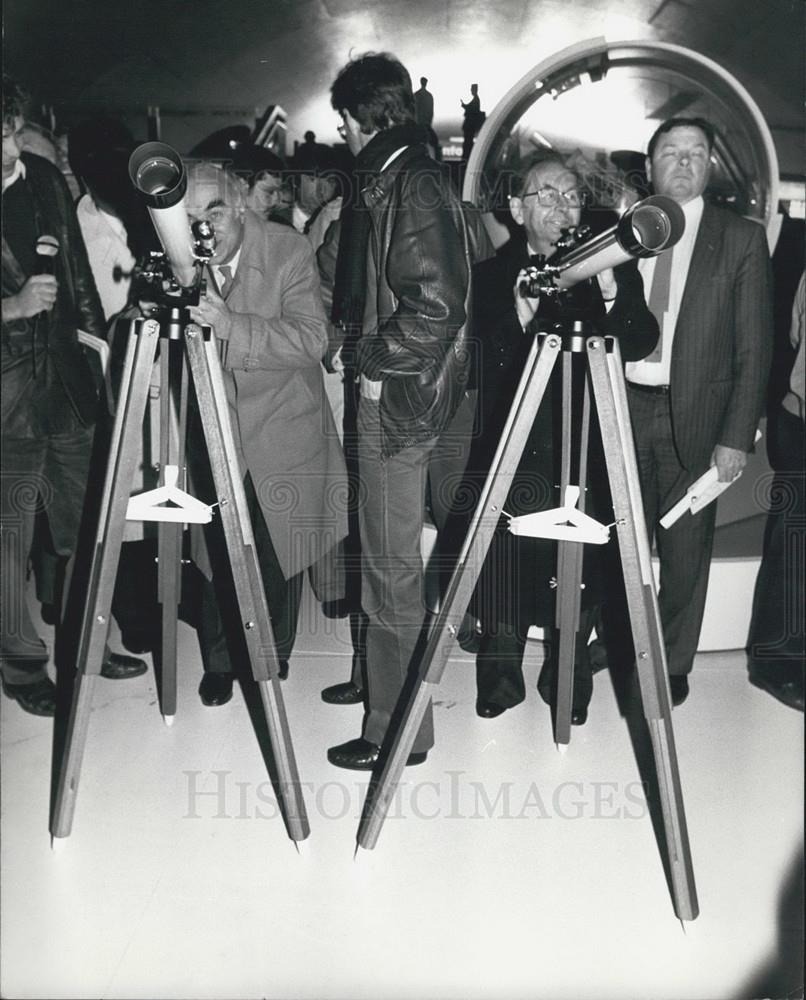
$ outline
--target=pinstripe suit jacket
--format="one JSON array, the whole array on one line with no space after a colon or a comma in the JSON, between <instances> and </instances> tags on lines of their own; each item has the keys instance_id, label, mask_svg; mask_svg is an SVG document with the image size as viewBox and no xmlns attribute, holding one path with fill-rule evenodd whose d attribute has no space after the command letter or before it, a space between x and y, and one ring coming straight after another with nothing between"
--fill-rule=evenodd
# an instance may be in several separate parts
<instances>
[{"instance_id":1,"label":"pinstripe suit jacket","mask_svg":"<svg viewBox=\"0 0 806 1000\"><path fill-rule=\"evenodd\" d=\"M719 444L750 452L765 397L773 347L771 266L763 226L706 203L697 235L674 336L670 376L672 421L676 448L681 462L695 477L707 468L714 446Z\"/></svg>"}]
</instances>

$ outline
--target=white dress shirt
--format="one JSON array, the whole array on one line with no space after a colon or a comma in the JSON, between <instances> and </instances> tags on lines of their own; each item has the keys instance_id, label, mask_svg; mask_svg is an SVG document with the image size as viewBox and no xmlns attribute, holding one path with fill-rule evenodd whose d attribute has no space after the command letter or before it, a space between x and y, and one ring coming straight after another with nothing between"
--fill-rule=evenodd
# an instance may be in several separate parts
<instances>
[{"instance_id":1,"label":"white dress shirt","mask_svg":"<svg viewBox=\"0 0 806 1000\"><path fill-rule=\"evenodd\" d=\"M18 158L15 162L13 170L8 178L2 181L2 191L4 194L6 190L20 178L26 179L26 168L24 163Z\"/></svg>"},{"instance_id":2,"label":"white dress shirt","mask_svg":"<svg viewBox=\"0 0 806 1000\"><path fill-rule=\"evenodd\" d=\"M704 199L700 196L682 206L685 218L685 229L678 243L674 245L668 309L665 314L662 332L662 356L660 362L637 361L626 363L626 376L628 381L644 385L668 385L670 381L672 348L675 329L690 266L694 246L704 207ZM657 257L641 258L638 265L643 281L645 299L649 302Z\"/></svg>"},{"instance_id":3,"label":"white dress shirt","mask_svg":"<svg viewBox=\"0 0 806 1000\"><path fill-rule=\"evenodd\" d=\"M126 230L120 219L105 212L98 207L89 194L85 194L79 201L76 210L90 265L106 319L110 319L124 308L127 302L132 272L135 260L128 246Z\"/></svg>"}]
</instances>

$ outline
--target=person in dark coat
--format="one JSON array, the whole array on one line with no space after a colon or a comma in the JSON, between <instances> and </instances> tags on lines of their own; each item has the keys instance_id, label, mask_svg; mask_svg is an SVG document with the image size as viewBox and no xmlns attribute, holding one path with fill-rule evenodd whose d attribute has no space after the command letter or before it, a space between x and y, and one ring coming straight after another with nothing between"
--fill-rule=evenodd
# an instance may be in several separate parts
<instances>
[{"instance_id":1,"label":"person in dark coat","mask_svg":"<svg viewBox=\"0 0 806 1000\"><path fill-rule=\"evenodd\" d=\"M60 571L53 590L67 589L68 569L76 553L93 443L101 371L79 339L79 330L102 341L106 334L104 317L69 188L58 169L41 156L21 152L20 134L24 125L25 96L13 80L3 76L2 197L3 209L2 258L2 331L0 355L2 374L2 627L0 635L0 670L4 692L30 714L47 717L55 715L55 686L47 673L49 651L37 632L26 602L27 568L37 513L43 514ZM100 674L111 679L133 678L147 669L142 661L131 657L115 658L106 648ZM64 646L64 624L60 611L54 611L58 646ZM63 602L53 599L54 609Z\"/></svg>"},{"instance_id":2,"label":"person in dark coat","mask_svg":"<svg viewBox=\"0 0 806 1000\"><path fill-rule=\"evenodd\" d=\"M602 272L558 297L523 298L517 289L535 255L551 258L564 231L579 226L583 200L578 177L558 154L542 150L526 161L515 180L509 211L521 228L495 257L476 268L474 295L475 332L479 343L479 407L475 453L469 466L481 481L500 438L531 343L531 334L559 322L567 324L578 318L593 324L601 334L618 337L623 359L642 358L652 350L658 338L658 326L644 302L641 278L634 260ZM525 700L522 662L528 629L533 624L551 629L554 623L557 546L554 540L514 536L508 532L503 518L482 569L474 599L474 609L483 626L477 661L477 714L490 719ZM515 516L562 506L559 494L562 406L560 365L556 366L540 406L507 499L506 513ZM586 649L602 587L603 561L596 545L585 547L582 611L576 646L572 723L585 722L593 683ZM606 524L612 513L598 424L593 419L589 443L586 512ZM553 703L557 662L555 641L541 673L539 689L545 701ZM573 355L573 413L580 415L585 356ZM571 482L578 482L579 419L572 419L574 447Z\"/></svg>"}]
</instances>

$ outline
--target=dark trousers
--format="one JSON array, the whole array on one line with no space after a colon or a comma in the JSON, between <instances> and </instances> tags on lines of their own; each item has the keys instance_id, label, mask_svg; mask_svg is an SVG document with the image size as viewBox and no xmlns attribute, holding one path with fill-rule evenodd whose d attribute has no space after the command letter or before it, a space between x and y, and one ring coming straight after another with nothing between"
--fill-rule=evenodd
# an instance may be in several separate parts
<instances>
[{"instance_id":1,"label":"dark trousers","mask_svg":"<svg viewBox=\"0 0 806 1000\"><path fill-rule=\"evenodd\" d=\"M84 503L94 430L81 427L41 438L14 439L3 437L2 444L2 657L0 663L4 679L10 683L33 683L45 677L46 647L36 632L26 602L27 570L37 512L44 511L55 553L65 563L75 554Z\"/></svg>"},{"instance_id":2,"label":"dark trousers","mask_svg":"<svg viewBox=\"0 0 806 1000\"><path fill-rule=\"evenodd\" d=\"M748 644L750 672L784 680L801 678L804 667L805 604L803 555L806 532L806 475L804 471L804 422L781 408L768 422L768 449L775 472L769 491L770 509L766 525L763 556L756 583Z\"/></svg>"},{"instance_id":3,"label":"dark trousers","mask_svg":"<svg viewBox=\"0 0 806 1000\"><path fill-rule=\"evenodd\" d=\"M685 493L686 489L704 469L694 474L686 470L679 461L673 440L669 396L652 394L630 387L628 382L628 397L646 522L651 544L654 536L660 562L659 606L670 675L684 675L691 671L702 625L715 529L716 503L711 503L695 516L687 513L668 529L660 528L658 521Z\"/></svg>"},{"instance_id":4,"label":"dark trousers","mask_svg":"<svg viewBox=\"0 0 806 1000\"><path fill-rule=\"evenodd\" d=\"M429 461L437 438L404 449L389 458L382 455L379 402L361 399L358 416L358 448L360 476L363 491L359 513L362 565L362 606L368 620L366 639L368 709L364 720L363 737L376 745L382 744L409 671L425 622L424 575L421 551L421 536L424 520ZM433 719L430 703L413 746L414 753L428 750L433 744Z\"/></svg>"},{"instance_id":5,"label":"dark trousers","mask_svg":"<svg viewBox=\"0 0 806 1000\"><path fill-rule=\"evenodd\" d=\"M247 655L242 622L235 595L222 526L219 519L214 519L206 535L214 580L204 579L201 586L201 610L198 633L204 669L211 672L228 673L233 672L233 664L246 662ZM286 580L274 549L251 477L248 473L244 481L248 512L252 527L257 556L279 659L286 660L290 658L295 641L304 573L300 572Z\"/></svg>"},{"instance_id":6,"label":"dark trousers","mask_svg":"<svg viewBox=\"0 0 806 1000\"><path fill-rule=\"evenodd\" d=\"M476 660L476 680L478 701L507 708L513 707L525 699L525 688L522 665L527 637L511 625L496 623L491 626L485 626ZM574 662L573 706L578 711L587 708L592 694L592 668L588 652L588 642L596 617L597 608L581 609L579 627L575 641ZM559 634L555 628L552 635L550 651L543 665L538 683L538 689L544 702L555 705L558 666Z\"/></svg>"}]
</instances>

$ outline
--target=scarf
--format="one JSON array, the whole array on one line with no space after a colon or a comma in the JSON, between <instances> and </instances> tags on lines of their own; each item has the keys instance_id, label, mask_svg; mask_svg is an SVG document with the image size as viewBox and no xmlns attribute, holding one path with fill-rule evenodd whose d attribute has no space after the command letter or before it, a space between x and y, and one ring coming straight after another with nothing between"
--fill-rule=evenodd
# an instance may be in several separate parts
<instances>
[{"instance_id":1,"label":"scarf","mask_svg":"<svg viewBox=\"0 0 806 1000\"><path fill-rule=\"evenodd\" d=\"M395 125L376 134L356 157L349 194L345 199L340 218L341 226L334 281L333 303L331 317L335 325L345 329L345 341L354 341L361 333L366 293L366 266L370 232L370 213L362 203L361 194L374 180L389 157L402 146L425 143L428 136L427 130L417 125Z\"/></svg>"}]
</instances>

